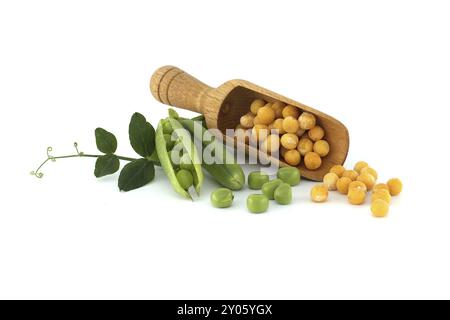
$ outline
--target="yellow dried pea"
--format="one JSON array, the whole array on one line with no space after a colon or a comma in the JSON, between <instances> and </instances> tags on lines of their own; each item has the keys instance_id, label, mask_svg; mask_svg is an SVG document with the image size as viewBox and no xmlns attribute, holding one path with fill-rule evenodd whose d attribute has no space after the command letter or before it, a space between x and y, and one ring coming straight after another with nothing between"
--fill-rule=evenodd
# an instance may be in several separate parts
<instances>
[{"instance_id":1,"label":"yellow dried pea","mask_svg":"<svg viewBox=\"0 0 450 320\"><path fill-rule=\"evenodd\" d=\"M327 156L330 150L330 148L328 142L325 140L319 140L314 143L313 150L315 152L320 156L323 157Z\"/></svg>"},{"instance_id":2,"label":"yellow dried pea","mask_svg":"<svg viewBox=\"0 0 450 320\"><path fill-rule=\"evenodd\" d=\"M251 113L244 114L246 115L241 116L240 120L240 124L243 128L248 129L253 127L254 125L254 121L255 115Z\"/></svg>"},{"instance_id":3,"label":"yellow dried pea","mask_svg":"<svg viewBox=\"0 0 450 320\"><path fill-rule=\"evenodd\" d=\"M334 173L337 174L338 177L341 178L343 174L346 170L342 165L334 165L329 171L330 173Z\"/></svg>"},{"instance_id":4,"label":"yellow dried pea","mask_svg":"<svg viewBox=\"0 0 450 320\"><path fill-rule=\"evenodd\" d=\"M285 130L283 128L283 119L279 118L280 119L277 119L272 123L269 125L269 130L277 130L278 132L278 134L284 134L285 132Z\"/></svg>"},{"instance_id":5,"label":"yellow dried pea","mask_svg":"<svg viewBox=\"0 0 450 320\"><path fill-rule=\"evenodd\" d=\"M376 217L385 217L388 215L389 209L389 204L385 201L381 199L377 199L371 203L371 211L373 216Z\"/></svg>"},{"instance_id":6,"label":"yellow dried pea","mask_svg":"<svg viewBox=\"0 0 450 320\"><path fill-rule=\"evenodd\" d=\"M303 129L299 129L296 133L299 138L303 136L304 135L306 131Z\"/></svg>"},{"instance_id":7,"label":"yellow dried pea","mask_svg":"<svg viewBox=\"0 0 450 320\"><path fill-rule=\"evenodd\" d=\"M350 203L354 205L359 205L364 203L365 201L366 196L366 192L364 189L360 188L350 188L349 187L347 196L349 203Z\"/></svg>"},{"instance_id":8,"label":"yellow dried pea","mask_svg":"<svg viewBox=\"0 0 450 320\"><path fill-rule=\"evenodd\" d=\"M305 130L309 130L315 127L316 123L316 119L314 115L310 113L306 112L303 112L298 118L300 126L301 129Z\"/></svg>"},{"instance_id":9,"label":"yellow dried pea","mask_svg":"<svg viewBox=\"0 0 450 320\"><path fill-rule=\"evenodd\" d=\"M313 142L308 138L302 137L298 142L297 149L303 157L304 156L309 152L312 152L313 150Z\"/></svg>"},{"instance_id":10,"label":"yellow dried pea","mask_svg":"<svg viewBox=\"0 0 450 320\"><path fill-rule=\"evenodd\" d=\"M316 185L311 189L310 194L311 200L314 202L324 202L327 200L328 196L328 187L323 184L319 184L317 185Z\"/></svg>"},{"instance_id":11,"label":"yellow dried pea","mask_svg":"<svg viewBox=\"0 0 450 320\"><path fill-rule=\"evenodd\" d=\"M342 177L347 177L351 179L353 181L357 180L358 174L356 171L352 170L345 170L342 175Z\"/></svg>"},{"instance_id":12,"label":"yellow dried pea","mask_svg":"<svg viewBox=\"0 0 450 320\"><path fill-rule=\"evenodd\" d=\"M389 193L389 186L388 188L387 184L381 183L376 184L373 188L373 192L375 192L381 189L387 190Z\"/></svg>"},{"instance_id":13,"label":"yellow dried pea","mask_svg":"<svg viewBox=\"0 0 450 320\"><path fill-rule=\"evenodd\" d=\"M295 149L297 147L299 140L298 136L292 133L287 133L283 134L280 140L283 147L289 150Z\"/></svg>"},{"instance_id":14,"label":"yellow dried pea","mask_svg":"<svg viewBox=\"0 0 450 320\"><path fill-rule=\"evenodd\" d=\"M254 126L252 130L252 138L256 141L262 141L267 138L268 134L268 128L266 125L258 124Z\"/></svg>"},{"instance_id":15,"label":"yellow dried pea","mask_svg":"<svg viewBox=\"0 0 450 320\"><path fill-rule=\"evenodd\" d=\"M337 182L339 179L338 175L334 173L327 173L323 178L323 183L326 187L327 185L328 190L332 191L337 190Z\"/></svg>"},{"instance_id":16,"label":"yellow dried pea","mask_svg":"<svg viewBox=\"0 0 450 320\"><path fill-rule=\"evenodd\" d=\"M272 108L275 112L275 117L278 118L282 118L283 116L282 112L285 106L286 106L285 103L284 103L280 101L275 101L271 106Z\"/></svg>"},{"instance_id":17,"label":"yellow dried pea","mask_svg":"<svg viewBox=\"0 0 450 320\"><path fill-rule=\"evenodd\" d=\"M317 125L316 126L309 130L308 133L309 138L313 141L318 141L322 139L325 135L324 129L321 127Z\"/></svg>"},{"instance_id":18,"label":"yellow dried pea","mask_svg":"<svg viewBox=\"0 0 450 320\"><path fill-rule=\"evenodd\" d=\"M403 186L401 180L397 178L391 178L387 183L389 190L389 191L392 196L396 196L400 194L402 191Z\"/></svg>"},{"instance_id":19,"label":"yellow dried pea","mask_svg":"<svg viewBox=\"0 0 450 320\"><path fill-rule=\"evenodd\" d=\"M360 174L362 174L367 173L372 175L375 179L376 180L378 179L378 175L376 170L370 167L365 167L361 169Z\"/></svg>"},{"instance_id":20,"label":"yellow dried pea","mask_svg":"<svg viewBox=\"0 0 450 320\"><path fill-rule=\"evenodd\" d=\"M296 166L300 164L301 160L301 156L299 152L297 150L293 149L294 150L289 150L285 152L284 157L285 162L291 166Z\"/></svg>"},{"instance_id":21,"label":"yellow dried pea","mask_svg":"<svg viewBox=\"0 0 450 320\"><path fill-rule=\"evenodd\" d=\"M263 124L263 123L260 118L257 117L259 116L256 116L253 121L254 126L255 125L259 125Z\"/></svg>"},{"instance_id":22,"label":"yellow dried pea","mask_svg":"<svg viewBox=\"0 0 450 320\"><path fill-rule=\"evenodd\" d=\"M356 163L354 167L354 170L360 174L362 169L369 166L367 162L361 161L360 161Z\"/></svg>"},{"instance_id":23,"label":"yellow dried pea","mask_svg":"<svg viewBox=\"0 0 450 320\"><path fill-rule=\"evenodd\" d=\"M347 195L349 190L349 186L352 181L350 178L346 177L342 177L337 181L336 186L339 193Z\"/></svg>"},{"instance_id":24,"label":"yellow dried pea","mask_svg":"<svg viewBox=\"0 0 450 320\"><path fill-rule=\"evenodd\" d=\"M320 157L317 153L313 152L307 152L304 158L304 163L306 168L310 170L315 170L319 168L321 166L322 162L322 161Z\"/></svg>"},{"instance_id":25,"label":"yellow dried pea","mask_svg":"<svg viewBox=\"0 0 450 320\"><path fill-rule=\"evenodd\" d=\"M384 189L380 189L378 190L373 192L371 196L371 200L372 202L378 199L380 199L388 203L389 205L391 202L391 197L390 192Z\"/></svg>"},{"instance_id":26,"label":"yellow dried pea","mask_svg":"<svg viewBox=\"0 0 450 320\"><path fill-rule=\"evenodd\" d=\"M266 102L264 100L260 99L257 99L253 101L250 106L250 111L255 115L256 115L259 109L266 105Z\"/></svg>"},{"instance_id":27,"label":"yellow dried pea","mask_svg":"<svg viewBox=\"0 0 450 320\"><path fill-rule=\"evenodd\" d=\"M291 105L287 105L287 106L283 108L282 113L283 118L292 117L296 119L297 120L300 115L300 109Z\"/></svg>"},{"instance_id":28,"label":"yellow dried pea","mask_svg":"<svg viewBox=\"0 0 450 320\"><path fill-rule=\"evenodd\" d=\"M270 134L264 141L262 144L262 150L267 153L271 154L279 150L280 146L280 139L278 135L276 134Z\"/></svg>"},{"instance_id":29,"label":"yellow dried pea","mask_svg":"<svg viewBox=\"0 0 450 320\"><path fill-rule=\"evenodd\" d=\"M352 181L349 185L349 190L354 188L364 190L366 192L367 192L367 188L365 184L363 182L359 181Z\"/></svg>"},{"instance_id":30,"label":"yellow dried pea","mask_svg":"<svg viewBox=\"0 0 450 320\"><path fill-rule=\"evenodd\" d=\"M268 125L272 123L275 119L275 112L271 107L266 105L267 106L262 107L257 111L257 115L258 121L262 124Z\"/></svg>"},{"instance_id":31,"label":"yellow dried pea","mask_svg":"<svg viewBox=\"0 0 450 320\"><path fill-rule=\"evenodd\" d=\"M288 133L292 133L296 134L299 128L299 124L297 119L291 116L287 116L289 117L285 117L282 124L283 125L283 129Z\"/></svg>"},{"instance_id":32,"label":"yellow dried pea","mask_svg":"<svg viewBox=\"0 0 450 320\"><path fill-rule=\"evenodd\" d=\"M366 173L362 173L364 174L360 174L357 178L357 181L360 181L366 185L368 191L372 190L376 182L375 178L370 174Z\"/></svg>"}]
</instances>

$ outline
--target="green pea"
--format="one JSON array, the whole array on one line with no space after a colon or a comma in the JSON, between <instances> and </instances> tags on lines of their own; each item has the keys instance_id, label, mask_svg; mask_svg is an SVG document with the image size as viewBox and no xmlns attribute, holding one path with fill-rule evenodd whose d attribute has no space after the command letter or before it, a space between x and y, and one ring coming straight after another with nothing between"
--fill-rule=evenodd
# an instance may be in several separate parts
<instances>
[{"instance_id":1,"label":"green pea","mask_svg":"<svg viewBox=\"0 0 450 320\"><path fill-rule=\"evenodd\" d=\"M180 159L180 168L183 169L191 171L193 168L193 164L190 158L188 153L186 153L182 155Z\"/></svg>"},{"instance_id":2,"label":"green pea","mask_svg":"<svg viewBox=\"0 0 450 320\"><path fill-rule=\"evenodd\" d=\"M275 190L284 182L280 179L274 179L274 180L267 182L262 186L262 192L268 199L273 200L274 200L274 194Z\"/></svg>"},{"instance_id":3,"label":"green pea","mask_svg":"<svg viewBox=\"0 0 450 320\"><path fill-rule=\"evenodd\" d=\"M168 119L164 119L162 122L162 129L164 134L170 134L168 135L172 134L173 130L172 126L169 120Z\"/></svg>"},{"instance_id":4,"label":"green pea","mask_svg":"<svg viewBox=\"0 0 450 320\"><path fill-rule=\"evenodd\" d=\"M276 176L284 182L287 183L291 186L294 186L299 184L301 179L300 172L297 168L293 167L284 167L279 169Z\"/></svg>"},{"instance_id":5,"label":"green pea","mask_svg":"<svg viewBox=\"0 0 450 320\"><path fill-rule=\"evenodd\" d=\"M194 181L193 176L191 172L187 170L181 169L176 173L176 177L179 183L184 190L188 190L193 184Z\"/></svg>"},{"instance_id":6,"label":"green pea","mask_svg":"<svg viewBox=\"0 0 450 320\"><path fill-rule=\"evenodd\" d=\"M263 184L269 181L269 177L267 174L260 171L253 171L255 172L251 172L248 176L248 185L250 189L256 190L260 190Z\"/></svg>"},{"instance_id":7,"label":"green pea","mask_svg":"<svg viewBox=\"0 0 450 320\"><path fill-rule=\"evenodd\" d=\"M290 204L292 200L292 190L290 185L286 183L282 183L275 189L274 196L275 201L279 204L284 205Z\"/></svg>"},{"instance_id":8,"label":"green pea","mask_svg":"<svg viewBox=\"0 0 450 320\"><path fill-rule=\"evenodd\" d=\"M252 194L248 196L247 201L247 206L248 210L252 213L262 213L266 211L267 211L269 204L269 200L265 195L261 194Z\"/></svg>"},{"instance_id":9,"label":"green pea","mask_svg":"<svg viewBox=\"0 0 450 320\"><path fill-rule=\"evenodd\" d=\"M212 205L217 208L227 208L231 206L234 198L234 194L233 193L230 189L224 188L220 188L215 190L215 191L211 193L210 200Z\"/></svg>"}]
</instances>

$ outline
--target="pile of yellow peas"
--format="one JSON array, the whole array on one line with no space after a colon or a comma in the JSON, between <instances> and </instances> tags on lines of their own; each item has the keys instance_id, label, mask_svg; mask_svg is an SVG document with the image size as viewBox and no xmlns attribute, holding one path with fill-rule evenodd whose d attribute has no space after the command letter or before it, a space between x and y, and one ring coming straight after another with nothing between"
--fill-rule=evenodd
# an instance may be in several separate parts
<instances>
[{"instance_id":1,"label":"pile of yellow peas","mask_svg":"<svg viewBox=\"0 0 450 320\"><path fill-rule=\"evenodd\" d=\"M373 217L383 217L387 216L392 196L396 196L400 194L402 190L402 182L397 178L390 179L387 183L377 183L378 175L376 170L372 168L364 161L360 161L355 164L353 170L346 170L342 165L336 165L331 168L329 172L324 176L322 184L316 185L311 189L311 200L315 202L325 202L328 198L328 192L337 190L340 193L346 195L349 203L355 205L360 205L365 202L368 192L372 191L371 198L371 209Z\"/></svg>"},{"instance_id":2,"label":"pile of yellow peas","mask_svg":"<svg viewBox=\"0 0 450 320\"><path fill-rule=\"evenodd\" d=\"M328 155L330 148L328 142L324 139L325 133L324 129L317 123L316 117L312 114L307 112L303 112L298 108L279 101L271 103L260 99L256 99L251 103L249 112L240 118L240 124L236 127L235 136L239 138L243 135L245 136L245 141L248 142L250 137L259 143L259 148L270 154L279 151L283 161L292 166L297 166L301 163L302 159L305 167L310 170L317 170L322 164L322 158ZM250 131L249 135L246 134Z\"/></svg>"}]
</instances>

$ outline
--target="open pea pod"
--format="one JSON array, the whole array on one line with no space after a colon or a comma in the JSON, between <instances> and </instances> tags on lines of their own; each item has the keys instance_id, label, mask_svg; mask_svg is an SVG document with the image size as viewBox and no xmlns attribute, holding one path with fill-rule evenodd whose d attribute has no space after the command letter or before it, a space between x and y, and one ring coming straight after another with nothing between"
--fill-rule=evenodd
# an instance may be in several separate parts
<instances>
[{"instance_id":1,"label":"open pea pod","mask_svg":"<svg viewBox=\"0 0 450 320\"><path fill-rule=\"evenodd\" d=\"M192 164L192 169L190 172L193 178L193 184L197 193L200 194L201 186L203 182L203 174L201 168L200 161L193 141L189 134L178 121L172 118L168 118L160 121L156 131L156 148L159 160L163 169L175 191L184 197L192 200L192 198L188 191L181 184L177 175L177 169L171 159L170 148L168 148L168 143L164 135L164 131L169 127L172 132L172 136L178 143L182 145L182 149L186 152Z\"/></svg>"},{"instance_id":2,"label":"open pea pod","mask_svg":"<svg viewBox=\"0 0 450 320\"><path fill-rule=\"evenodd\" d=\"M188 119L180 118L179 121L183 127L187 129L196 140L201 141L202 145L202 153L207 148L214 151L216 159L222 159L221 163L208 163L203 158L202 165L203 167L219 184L232 190L239 190L243 188L245 184L245 175L241 166L237 164L234 158L234 155L227 151L226 147L202 125L201 121L194 121L194 119Z\"/></svg>"}]
</instances>

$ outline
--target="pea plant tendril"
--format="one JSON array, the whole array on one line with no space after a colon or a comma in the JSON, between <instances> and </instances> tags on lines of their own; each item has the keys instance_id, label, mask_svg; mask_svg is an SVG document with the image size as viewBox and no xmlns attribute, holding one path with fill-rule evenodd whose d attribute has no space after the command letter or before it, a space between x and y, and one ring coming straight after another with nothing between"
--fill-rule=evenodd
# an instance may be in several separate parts
<instances>
[{"instance_id":1,"label":"pea plant tendril","mask_svg":"<svg viewBox=\"0 0 450 320\"><path fill-rule=\"evenodd\" d=\"M120 168L120 160L129 162L121 169L118 181L118 186L120 191L130 191L141 187L154 180L155 172L154 166L160 164L155 148L155 131L153 127L141 113L134 113L129 124L129 138L131 146L140 157L136 158L121 156L115 154L117 147L117 140L114 134L102 128L95 129L95 136L97 148L103 154L89 154L79 151L77 142L74 143L75 153L66 155L56 156L52 155L53 147L47 147L47 158L34 170L29 173L37 178L41 178L45 175L41 170L44 165L50 161L54 162L59 159L76 158L87 157L96 159L94 174L97 178L116 173Z\"/></svg>"}]
</instances>

